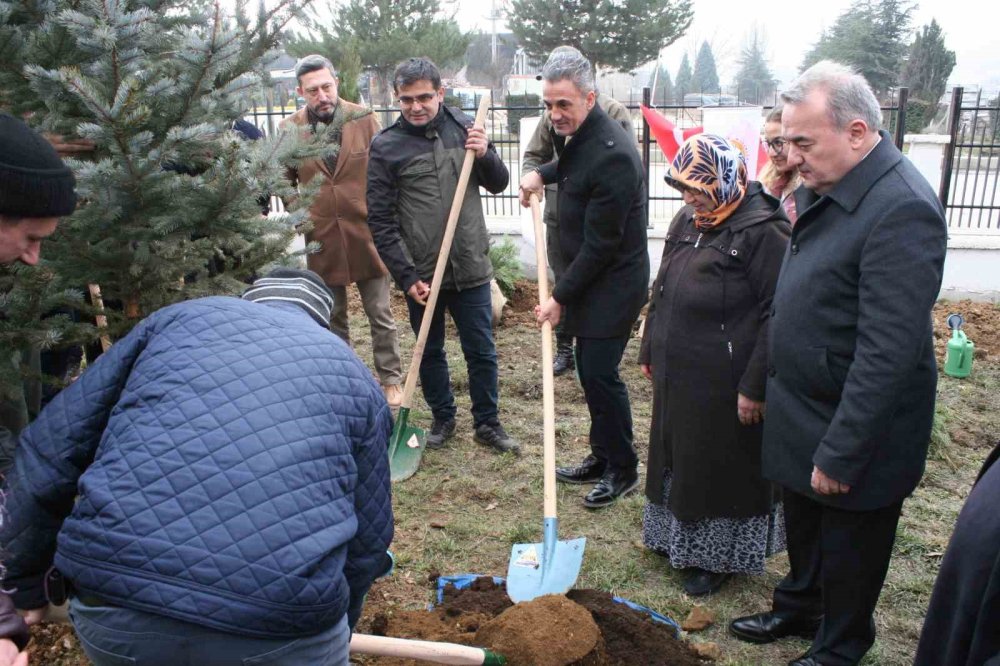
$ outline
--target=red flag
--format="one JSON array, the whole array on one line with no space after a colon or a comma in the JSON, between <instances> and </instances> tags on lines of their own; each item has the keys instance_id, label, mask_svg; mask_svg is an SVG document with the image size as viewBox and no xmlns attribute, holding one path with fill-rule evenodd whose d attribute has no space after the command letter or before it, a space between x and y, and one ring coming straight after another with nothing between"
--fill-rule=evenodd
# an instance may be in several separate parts
<instances>
[{"instance_id":1,"label":"red flag","mask_svg":"<svg viewBox=\"0 0 1000 666\"><path fill-rule=\"evenodd\" d=\"M693 135L703 132L702 126L680 130L670 121L664 117L658 112L643 105L641 109L643 115L662 152L669 162L672 162L681 144Z\"/></svg>"},{"instance_id":2,"label":"red flag","mask_svg":"<svg viewBox=\"0 0 1000 666\"><path fill-rule=\"evenodd\" d=\"M757 167L755 176L759 176L759 175L769 160L769 155L765 144L762 140L758 142L758 146Z\"/></svg>"}]
</instances>

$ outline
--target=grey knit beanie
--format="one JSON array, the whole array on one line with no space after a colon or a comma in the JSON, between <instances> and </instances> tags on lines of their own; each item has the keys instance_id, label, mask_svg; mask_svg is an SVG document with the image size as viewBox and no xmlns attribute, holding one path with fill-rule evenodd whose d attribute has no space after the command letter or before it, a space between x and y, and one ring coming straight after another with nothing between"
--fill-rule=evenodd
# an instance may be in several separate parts
<instances>
[{"instance_id":1,"label":"grey knit beanie","mask_svg":"<svg viewBox=\"0 0 1000 666\"><path fill-rule=\"evenodd\" d=\"M0 215L18 218L36 218L59 217L71 214L76 207L75 181L72 171L66 166L50 143L19 119L5 113L0 113Z\"/></svg>"},{"instance_id":2,"label":"grey knit beanie","mask_svg":"<svg viewBox=\"0 0 1000 666\"><path fill-rule=\"evenodd\" d=\"M294 303L302 308L318 323L325 328L329 328L331 315L334 304L333 294L316 272L304 269L278 268L271 271L268 275L253 282L252 286L241 295L243 299L257 302L278 301Z\"/></svg>"}]
</instances>

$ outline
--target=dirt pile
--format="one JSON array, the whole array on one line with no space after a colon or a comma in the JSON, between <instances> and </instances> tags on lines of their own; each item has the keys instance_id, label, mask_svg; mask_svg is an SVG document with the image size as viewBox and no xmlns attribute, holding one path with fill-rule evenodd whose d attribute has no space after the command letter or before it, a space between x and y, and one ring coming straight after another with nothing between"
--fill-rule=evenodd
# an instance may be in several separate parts
<instances>
[{"instance_id":1,"label":"dirt pile","mask_svg":"<svg viewBox=\"0 0 1000 666\"><path fill-rule=\"evenodd\" d=\"M482 625L476 633L476 644L488 647L507 658L510 664L531 664L535 666L564 666L578 662L595 650L601 637L601 633L588 610L560 595L548 595L510 607L501 614Z\"/></svg>"},{"instance_id":2,"label":"dirt pile","mask_svg":"<svg viewBox=\"0 0 1000 666\"><path fill-rule=\"evenodd\" d=\"M510 666L533 666L561 664L569 666L700 666L711 662L702 658L685 642L676 638L671 628L655 622L647 615L614 601L610 594L596 590L572 590L564 597L546 597L513 607L502 584L497 586L488 576L476 580L470 588L462 590L449 586L445 588L443 604L429 611L405 611L380 613L372 621L371 632L378 635L442 641L487 647L507 657ZM417 666L416 662L394 659L376 659L364 663L385 666ZM596 639L583 627L588 625L578 613L581 608L587 610L598 631ZM588 651L577 657L583 647Z\"/></svg>"}]
</instances>

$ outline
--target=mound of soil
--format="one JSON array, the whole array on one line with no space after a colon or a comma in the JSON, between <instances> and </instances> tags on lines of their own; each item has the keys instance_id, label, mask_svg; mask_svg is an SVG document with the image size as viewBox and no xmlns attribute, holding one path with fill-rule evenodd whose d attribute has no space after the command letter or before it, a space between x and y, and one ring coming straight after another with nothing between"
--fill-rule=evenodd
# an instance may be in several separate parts
<instances>
[{"instance_id":1,"label":"mound of soil","mask_svg":"<svg viewBox=\"0 0 1000 666\"><path fill-rule=\"evenodd\" d=\"M571 666L700 666L710 662L700 656L684 641L676 638L671 628L655 622L649 616L614 601L611 595L597 590L572 590L564 597L546 597L512 607L504 586L495 584L490 577L480 577L468 589L460 590L449 585L444 591L444 602L430 611L404 611L379 613L373 620L370 633L405 638L442 641L486 647L506 656L510 666L535 666L550 661L539 661L531 655L553 655L564 660L550 662ZM600 634L595 645L591 636L573 618L579 606L588 611ZM396 659L375 659L365 663L387 666L417 666L416 662ZM574 651L582 645L591 650L578 659ZM556 647L569 640L568 646ZM565 627L573 625L572 634Z\"/></svg>"},{"instance_id":2,"label":"mound of soil","mask_svg":"<svg viewBox=\"0 0 1000 666\"><path fill-rule=\"evenodd\" d=\"M31 641L27 649L30 665L38 664L48 666L90 666L91 662L87 659L79 645L71 626L67 624L41 623L31 628Z\"/></svg>"},{"instance_id":3,"label":"mound of soil","mask_svg":"<svg viewBox=\"0 0 1000 666\"><path fill-rule=\"evenodd\" d=\"M590 612L585 608L561 595L548 595L513 606L481 626L476 633L476 644L487 646L506 657L510 663L532 664L536 666L563 666L570 663L577 663L593 652L601 639L601 634Z\"/></svg>"}]
</instances>

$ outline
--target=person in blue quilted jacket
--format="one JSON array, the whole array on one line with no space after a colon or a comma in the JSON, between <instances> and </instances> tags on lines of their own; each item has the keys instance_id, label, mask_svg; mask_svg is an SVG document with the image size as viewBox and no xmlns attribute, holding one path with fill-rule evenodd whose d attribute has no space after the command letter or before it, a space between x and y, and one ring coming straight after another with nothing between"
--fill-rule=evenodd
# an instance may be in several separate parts
<instances>
[{"instance_id":1,"label":"person in blue quilted jacket","mask_svg":"<svg viewBox=\"0 0 1000 666\"><path fill-rule=\"evenodd\" d=\"M370 372L343 341L327 329L334 299L319 277L308 270L278 269L253 284L241 298L209 297L176 304L153 313L100 357L77 381L56 397L22 434L5 490L8 515L0 531L8 571L2 585L33 621L41 616L49 601L59 601L57 570L70 589L70 616L87 656L98 666L136 664L140 666L347 665L350 634L372 581L390 566L386 551L393 534L387 445L393 423L384 395Z\"/></svg>"}]
</instances>

